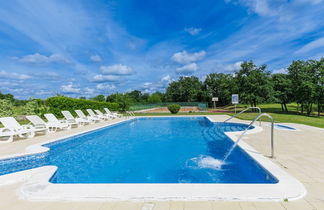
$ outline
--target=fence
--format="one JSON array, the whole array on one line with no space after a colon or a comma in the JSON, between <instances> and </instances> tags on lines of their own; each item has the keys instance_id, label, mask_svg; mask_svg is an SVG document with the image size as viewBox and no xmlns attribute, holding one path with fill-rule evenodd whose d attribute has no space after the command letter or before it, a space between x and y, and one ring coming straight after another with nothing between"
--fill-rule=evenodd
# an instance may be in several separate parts
<instances>
[{"instance_id":1,"label":"fence","mask_svg":"<svg viewBox=\"0 0 324 210\"><path fill-rule=\"evenodd\" d=\"M136 111L155 108L161 107L165 107L169 105L170 104L178 104L183 107L197 107L202 111L207 111L208 107L208 103L200 102L164 102L166 103L148 104L140 104L132 105L130 108L131 111Z\"/></svg>"}]
</instances>

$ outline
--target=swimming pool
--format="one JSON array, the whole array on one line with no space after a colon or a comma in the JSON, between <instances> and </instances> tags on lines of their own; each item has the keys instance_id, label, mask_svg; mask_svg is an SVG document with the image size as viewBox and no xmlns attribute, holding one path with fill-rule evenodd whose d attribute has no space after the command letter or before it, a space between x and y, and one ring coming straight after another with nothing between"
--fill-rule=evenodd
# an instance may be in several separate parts
<instances>
[{"instance_id":1,"label":"swimming pool","mask_svg":"<svg viewBox=\"0 0 324 210\"><path fill-rule=\"evenodd\" d=\"M238 147L233 152L229 158L223 164L222 159L233 143L224 133L228 131L241 131L246 129L247 125L234 123L212 123L205 117L182 118L143 118L126 122L93 132L45 145L51 149L46 154L34 155L29 158L25 156L25 161L12 161L6 167L3 163L0 174L47 165L54 165L58 167L57 171L49 181L53 183L276 183L277 179L270 174Z\"/></svg>"},{"instance_id":2,"label":"swimming pool","mask_svg":"<svg viewBox=\"0 0 324 210\"><path fill-rule=\"evenodd\" d=\"M169 199L202 200L206 199L281 200L284 196L292 199L302 197L305 191L302 185L296 180L280 170L279 168L243 142L235 149L226 162L222 162L224 155L234 143L236 133L245 129L248 125L235 123L215 123L204 117L156 117L150 118L145 117L128 120L67 138L60 139L34 146L38 150L45 147L50 149L39 153L0 160L0 174L0 185L20 176L17 180L27 182L20 191L24 197L37 200L74 199L78 200L83 199ZM256 128L252 128L251 132L255 132Z\"/></svg>"}]
</instances>

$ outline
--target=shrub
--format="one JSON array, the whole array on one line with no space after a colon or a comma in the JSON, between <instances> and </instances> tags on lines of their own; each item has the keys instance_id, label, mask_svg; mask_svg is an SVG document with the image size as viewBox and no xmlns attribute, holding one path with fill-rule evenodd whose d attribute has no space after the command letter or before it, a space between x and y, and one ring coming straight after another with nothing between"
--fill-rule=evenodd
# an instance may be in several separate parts
<instances>
[{"instance_id":1,"label":"shrub","mask_svg":"<svg viewBox=\"0 0 324 210\"><path fill-rule=\"evenodd\" d=\"M171 104L167 106L169 107L168 108L171 113L174 114L178 113L180 109L181 108L179 104Z\"/></svg>"},{"instance_id":2,"label":"shrub","mask_svg":"<svg viewBox=\"0 0 324 210\"><path fill-rule=\"evenodd\" d=\"M30 99L23 107L22 105L22 110L21 114L24 115L32 115L36 114L37 115L42 115L48 112L50 108L45 104L45 101L38 99Z\"/></svg>"},{"instance_id":3,"label":"shrub","mask_svg":"<svg viewBox=\"0 0 324 210\"><path fill-rule=\"evenodd\" d=\"M118 103L113 103L94 101L90 100L82 99L71 98L63 96L55 96L57 97L52 97L47 99L46 102L47 106L49 106L49 112L50 112L59 117L62 117L61 111L66 110L70 111L73 115L74 114L74 110L80 109L84 111L87 109L97 109L101 110L104 108L108 108L112 111L118 111L119 107Z\"/></svg>"},{"instance_id":4,"label":"shrub","mask_svg":"<svg viewBox=\"0 0 324 210\"><path fill-rule=\"evenodd\" d=\"M11 101L7 99L0 99L0 117L5 117L12 116L13 114L13 105Z\"/></svg>"}]
</instances>

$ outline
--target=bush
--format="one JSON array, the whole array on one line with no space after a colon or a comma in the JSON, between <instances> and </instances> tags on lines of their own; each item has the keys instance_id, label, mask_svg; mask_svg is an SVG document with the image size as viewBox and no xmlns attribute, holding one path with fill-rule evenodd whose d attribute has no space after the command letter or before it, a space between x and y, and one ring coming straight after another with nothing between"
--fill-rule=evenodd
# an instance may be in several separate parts
<instances>
[{"instance_id":1,"label":"bush","mask_svg":"<svg viewBox=\"0 0 324 210\"><path fill-rule=\"evenodd\" d=\"M70 111L73 115L75 110L79 109L84 111L87 109L97 109L101 110L104 108L108 108L112 111L118 111L119 107L118 103L113 103L94 101L90 100L82 99L71 98L63 96L55 96L57 97L52 97L47 99L46 102L47 106L49 106L49 112L59 117L63 117L61 113L61 111L66 110Z\"/></svg>"},{"instance_id":2,"label":"bush","mask_svg":"<svg viewBox=\"0 0 324 210\"><path fill-rule=\"evenodd\" d=\"M178 113L180 109L181 108L179 104L171 104L167 106L169 107L168 108L171 113L174 114Z\"/></svg>"},{"instance_id":3,"label":"bush","mask_svg":"<svg viewBox=\"0 0 324 210\"><path fill-rule=\"evenodd\" d=\"M22 112L19 114L26 115L34 115L34 114L38 115L42 115L48 112L49 111L49 107L44 103L46 102L40 99L31 99L23 106L22 107Z\"/></svg>"},{"instance_id":4,"label":"bush","mask_svg":"<svg viewBox=\"0 0 324 210\"><path fill-rule=\"evenodd\" d=\"M13 105L11 101L7 99L0 99L0 117L5 117L12 116L13 114Z\"/></svg>"}]
</instances>

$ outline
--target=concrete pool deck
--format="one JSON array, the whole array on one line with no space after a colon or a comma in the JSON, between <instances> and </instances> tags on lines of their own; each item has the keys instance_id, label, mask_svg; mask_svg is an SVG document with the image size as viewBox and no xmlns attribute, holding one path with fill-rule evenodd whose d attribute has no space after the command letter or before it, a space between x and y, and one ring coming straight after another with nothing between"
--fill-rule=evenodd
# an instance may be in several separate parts
<instances>
[{"instance_id":1,"label":"concrete pool deck","mask_svg":"<svg viewBox=\"0 0 324 210\"><path fill-rule=\"evenodd\" d=\"M299 131L281 130L275 130L275 152L276 158L272 160L284 170L302 182L308 191L305 197L296 201L282 202L238 202L216 201L186 202L188 201L134 202L107 202L103 201L97 202L75 202L51 201L45 202L27 201L19 198L18 193L22 183L18 183L0 186L0 209L143 209L147 210L152 209L324 209L324 129L321 129L303 125L282 123L299 129ZM103 122L70 130L53 133L45 136L41 136L31 139L19 140L12 143L4 144L0 144L0 157L8 156L19 153L24 153L26 148L31 145L93 129L108 124L107 122ZM265 156L270 155L270 143L269 138L270 129L267 123L262 123L263 132L248 135L243 140ZM211 115L210 118L216 121L222 121L229 116L223 115ZM233 122L247 123L250 121L244 121L233 119ZM109 122L110 123L116 122L116 120Z\"/></svg>"}]
</instances>

